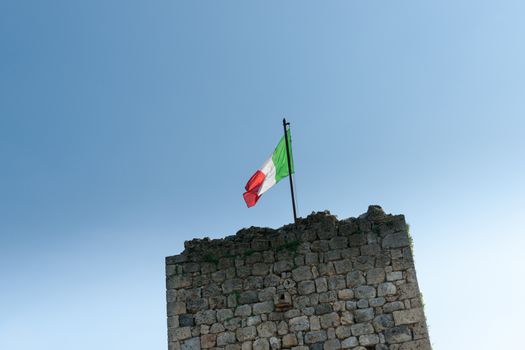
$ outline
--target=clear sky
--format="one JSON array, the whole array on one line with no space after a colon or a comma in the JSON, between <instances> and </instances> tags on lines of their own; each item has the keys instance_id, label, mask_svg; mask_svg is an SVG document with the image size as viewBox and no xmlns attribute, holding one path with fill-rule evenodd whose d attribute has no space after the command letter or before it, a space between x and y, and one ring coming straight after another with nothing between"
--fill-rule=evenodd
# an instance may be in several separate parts
<instances>
[{"instance_id":1,"label":"clear sky","mask_svg":"<svg viewBox=\"0 0 525 350\"><path fill-rule=\"evenodd\" d=\"M416 264L434 350L515 348L521 341L524 307L525 115L525 3L521 1L226 1L2 0L0 4L0 346L4 350L52 349L57 350L167 349L165 313L164 257L182 252L184 240L203 236L222 237L250 225L277 227L292 221L288 184L285 180L265 194L255 208L247 209L242 199L243 185L270 154L281 136L283 115L292 122L299 215L327 209L340 218L360 215L371 204L380 204L387 212L405 214L415 241Z\"/></svg>"}]
</instances>

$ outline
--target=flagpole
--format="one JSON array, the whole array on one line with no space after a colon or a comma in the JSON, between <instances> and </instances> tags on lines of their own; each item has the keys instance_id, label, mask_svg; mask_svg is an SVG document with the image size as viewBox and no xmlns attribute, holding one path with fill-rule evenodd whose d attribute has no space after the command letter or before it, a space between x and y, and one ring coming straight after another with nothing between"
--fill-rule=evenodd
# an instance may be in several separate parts
<instances>
[{"instance_id":1,"label":"flagpole","mask_svg":"<svg viewBox=\"0 0 525 350\"><path fill-rule=\"evenodd\" d=\"M283 125L285 141L287 157L287 160L289 175L290 186L292 202L294 219L294 223L297 223L297 219L295 201L294 190L293 186L292 173L290 155L290 147L288 143L288 136L287 125L291 125L288 121L287 123L285 118L283 118Z\"/></svg>"}]
</instances>

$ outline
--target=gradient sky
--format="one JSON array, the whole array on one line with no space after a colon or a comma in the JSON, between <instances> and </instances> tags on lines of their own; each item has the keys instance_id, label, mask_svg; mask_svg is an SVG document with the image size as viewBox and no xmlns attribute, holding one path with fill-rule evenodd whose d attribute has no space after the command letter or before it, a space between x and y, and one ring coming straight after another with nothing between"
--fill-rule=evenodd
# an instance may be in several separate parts
<instances>
[{"instance_id":1,"label":"gradient sky","mask_svg":"<svg viewBox=\"0 0 525 350\"><path fill-rule=\"evenodd\" d=\"M417 272L425 301L431 340L435 350L516 348L521 341L524 306L525 128L525 3L521 1L226 1L2 0L0 4L0 346L4 350L52 349L57 350L167 349L165 311L164 257L182 252L184 240L204 236L223 237L249 225L279 227L292 221L288 184L283 181L266 193L255 208L247 209L242 199L243 185L270 154L281 136L283 115L292 122L299 216L327 209L340 218L360 215L371 204L380 204L388 213L405 214L414 238Z\"/></svg>"}]
</instances>

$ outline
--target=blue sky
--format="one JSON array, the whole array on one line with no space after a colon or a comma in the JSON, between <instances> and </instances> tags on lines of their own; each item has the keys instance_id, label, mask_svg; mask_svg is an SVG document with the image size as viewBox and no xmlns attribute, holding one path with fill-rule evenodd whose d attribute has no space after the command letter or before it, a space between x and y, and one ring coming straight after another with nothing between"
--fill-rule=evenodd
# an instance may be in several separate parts
<instances>
[{"instance_id":1,"label":"blue sky","mask_svg":"<svg viewBox=\"0 0 525 350\"><path fill-rule=\"evenodd\" d=\"M292 124L299 215L327 209L341 218L358 216L371 204L380 204L387 212L406 214L414 238L417 269L435 350L512 348L521 342L525 260L520 248L525 244L523 218L525 207L525 44L524 2L518 1L263 1L1 1L0 9L0 349L166 349L164 257L182 252L184 240L196 237L222 237L250 225L278 227L292 220L287 182L282 182L265 194L256 207L247 210L241 196L245 182L273 150L282 133L281 119L285 114Z\"/></svg>"}]
</instances>

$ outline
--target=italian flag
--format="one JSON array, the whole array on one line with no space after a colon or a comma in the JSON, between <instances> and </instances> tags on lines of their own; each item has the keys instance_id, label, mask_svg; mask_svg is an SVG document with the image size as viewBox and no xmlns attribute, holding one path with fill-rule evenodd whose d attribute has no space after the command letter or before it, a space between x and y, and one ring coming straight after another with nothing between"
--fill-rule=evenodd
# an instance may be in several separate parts
<instances>
[{"instance_id":1,"label":"italian flag","mask_svg":"<svg viewBox=\"0 0 525 350\"><path fill-rule=\"evenodd\" d=\"M283 136L271 156L250 178L245 187L246 192L243 195L245 201L248 207L251 207L255 205L263 193L265 192L273 186L283 178L290 175L289 173L285 139L285 137ZM291 172L294 173L293 160L292 154L290 130L286 130L288 142L290 157Z\"/></svg>"}]
</instances>

